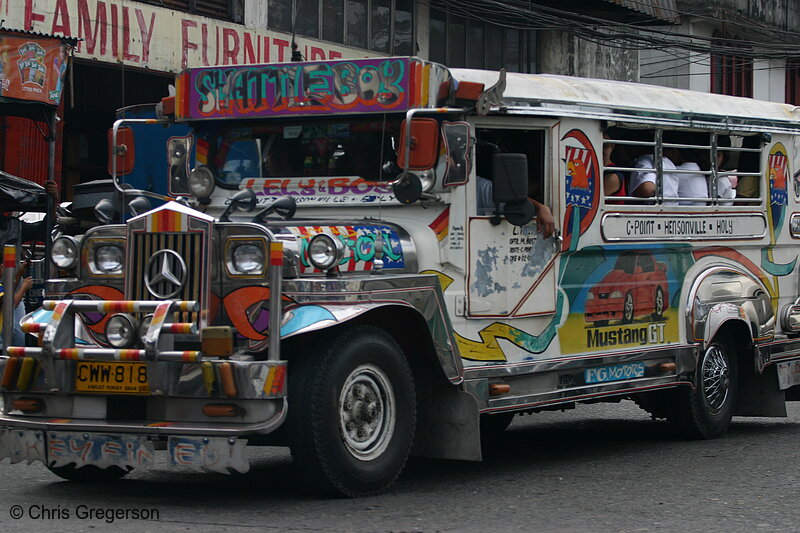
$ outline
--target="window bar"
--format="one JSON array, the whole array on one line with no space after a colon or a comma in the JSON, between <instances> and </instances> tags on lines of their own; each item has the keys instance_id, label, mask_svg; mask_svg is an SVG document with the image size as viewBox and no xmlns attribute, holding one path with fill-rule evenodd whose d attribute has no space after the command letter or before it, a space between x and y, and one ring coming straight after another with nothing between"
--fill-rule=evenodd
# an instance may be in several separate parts
<instances>
[{"instance_id":1,"label":"window bar","mask_svg":"<svg viewBox=\"0 0 800 533\"><path fill-rule=\"evenodd\" d=\"M656 169L656 192L655 196L658 203L663 203L663 153L662 138L663 130L656 128L654 138L655 145L654 148L654 161Z\"/></svg>"},{"instance_id":2,"label":"window bar","mask_svg":"<svg viewBox=\"0 0 800 533\"><path fill-rule=\"evenodd\" d=\"M709 188L709 196L711 200L711 205L717 205L719 200L718 195L718 182L717 184L719 170L717 167L718 156L717 133L711 132L711 139L710 154L711 162L711 172Z\"/></svg>"}]
</instances>

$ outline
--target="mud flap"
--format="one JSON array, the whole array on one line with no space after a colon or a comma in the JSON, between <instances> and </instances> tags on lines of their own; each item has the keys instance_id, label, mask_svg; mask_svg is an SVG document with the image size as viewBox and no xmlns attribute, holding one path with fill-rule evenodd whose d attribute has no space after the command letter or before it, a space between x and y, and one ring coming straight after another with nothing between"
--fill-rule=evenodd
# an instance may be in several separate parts
<instances>
[{"instance_id":1,"label":"mud flap","mask_svg":"<svg viewBox=\"0 0 800 533\"><path fill-rule=\"evenodd\" d=\"M775 366L770 366L761 374L750 372L742 372L740 376L738 396L739 400L734 413L735 416L787 417L785 391L779 388L779 379Z\"/></svg>"},{"instance_id":2,"label":"mud flap","mask_svg":"<svg viewBox=\"0 0 800 533\"><path fill-rule=\"evenodd\" d=\"M418 410L418 423L412 455L419 457L472 461L482 461L480 441L480 417L477 402L472 394L453 388L442 389L438 388L431 392L423 408Z\"/></svg>"}]
</instances>

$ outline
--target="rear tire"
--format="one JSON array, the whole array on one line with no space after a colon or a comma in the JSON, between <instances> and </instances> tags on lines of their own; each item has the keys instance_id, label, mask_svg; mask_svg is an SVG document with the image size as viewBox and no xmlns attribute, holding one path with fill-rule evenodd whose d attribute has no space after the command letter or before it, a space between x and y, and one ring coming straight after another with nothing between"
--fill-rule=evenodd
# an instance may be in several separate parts
<instances>
[{"instance_id":1,"label":"rear tire","mask_svg":"<svg viewBox=\"0 0 800 533\"><path fill-rule=\"evenodd\" d=\"M498 413L496 414L484 414L480 415L480 431L482 439L496 436L506 430L513 420L515 413Z\"/></svg>"},{"instance_id":2,"label":"rear tire","mask_svg":"<svg viewBox=\"0 0 800 533\"><path fill-rule=\"evenodd\" d=\"M47 466L51 472L64 479L69 481L81 483L98 483L115 481L127 475L130 471L119 467L113 466L106 468L100 468L94 465L86 465L81 467L77 467L72 463L64 466L56 467Z\"/></svg>"},{"instance_id":3,"label":"rear tire","mask_svg":"<svg viewBox=\"0 0 800 533\"><path fill-rule=\"evenodd\" d=\"M289 398L289 428L291 436L291 451L296 465L315 488L325 493L353 497L377 494L386 490L402 471L412 446L416 419L415 389L411 370L401 349L390 335L377 327L363 325L350 327L318 339L322 352L304 353L290 361Z\"/></svg>"},{"instance_id":4,"label":"rear tire","mask_svg":"<svg viewBox=\"0 0 800 533\"><path fill-rule=\"evenodd\" d=\"M715 340L705 350L699 359L696 373L695 386L692 390L683 390L678 394L674 413L671 419L686 435L693 438L708 439L722 436L728 429L735 409L737 393L737 361L734 352L725 341Z\"/></svg>"}]
</instances>

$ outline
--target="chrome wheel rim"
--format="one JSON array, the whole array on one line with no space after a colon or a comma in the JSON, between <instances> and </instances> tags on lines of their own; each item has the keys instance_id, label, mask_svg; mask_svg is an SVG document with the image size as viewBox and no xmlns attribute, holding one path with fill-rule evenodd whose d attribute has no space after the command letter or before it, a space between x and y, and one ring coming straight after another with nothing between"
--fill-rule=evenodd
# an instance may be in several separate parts
<instances>
[{"instance_id":1,"label":"chrome wheel rim","mask_svg":"<svg viewBox=\"0 0 800 533\"><path fill-rule=\"evenodd\" d=\"M631 320L633 317L633 298L631 294L627 293L625 297L623 315L626 320Z\"/></svg>"},{"instance_id":2,"label":"chrome wheel rim","mask_svg":"<svg viewBox=\"0 0 800 533\"><path fill-rule=\"evenodd\" d=\"M663 293L660 288L656 292L655 310L656 314L660 315L663 313L664 305Z\"/></svg>"},{"instance_id":3,"label":"chrome wheel rim","mask_svg":"<svg viewBox=\"0 0 800 533\"><path fill-rule=\"evenodd\" d=\"M377 458L386 450L394 431L396 415L396 403L390 380L380 368L370 363L359 366L352 371L344 382L339 398L339 414L340 432L347 450L357 459L367 461Z\"/></svg>"},{"instance_id":4,"label":"chrome wheel rim","mask_svg":"<svg viewBox=\"0 0 800 533\"><path fill-rule=\"evenodd\" d=\"M723 351L716 345L712 345L705 352L701 368L702 389L706 402L711 409L718 412L724 405L727 399L730 388L730 374L728 362Z\"/></svg>"}]
</instances>

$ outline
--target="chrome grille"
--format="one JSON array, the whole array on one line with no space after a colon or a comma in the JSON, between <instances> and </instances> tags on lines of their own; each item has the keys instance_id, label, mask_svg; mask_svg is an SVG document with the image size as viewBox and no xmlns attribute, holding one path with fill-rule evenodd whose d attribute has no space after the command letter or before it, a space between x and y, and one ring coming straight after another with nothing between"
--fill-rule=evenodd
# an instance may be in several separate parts
<instances>
[{"instance_id":1,"label":"chrome grille","mask_svg":"<svg viewBox=\"0 0 800 533\"><path fill-rule=\"evenodd\" d=\"M182 260L185 266L185 280L182 289L169 298L180 300L194 300L199 301L201 309L205 307L203 282L208 262L203 260L203 233L134 233L131 244L131 255L134 259L131 265L129 291L125 298L133 300L145 300L160 299L148 290L146 283L151 258L160 251L169 250L175 252ZM197 321L197 313L175 313L175 321ZM177 257L162 253L163 258L174 271L178 262ZM159 294L170 293L163 287L164 281L150 284ZM156 259L156 265L159 269L161 259Z\"/></svg>"}]
</instances>

